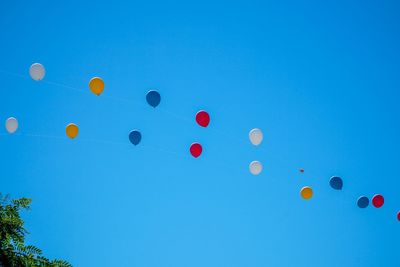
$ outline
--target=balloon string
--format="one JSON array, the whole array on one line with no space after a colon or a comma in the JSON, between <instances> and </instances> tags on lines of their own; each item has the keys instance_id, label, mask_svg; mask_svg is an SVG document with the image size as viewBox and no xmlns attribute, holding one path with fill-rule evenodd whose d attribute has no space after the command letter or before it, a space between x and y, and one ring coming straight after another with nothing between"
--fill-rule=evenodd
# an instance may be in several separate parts
<instances>
[{"instance_id":1,"label":"balloon string","mask_svg":"<svg viewBox=\"0 0 400 267\"><path fill-rule=\"evenodd\" d=\"M176 118L186 122L187 123L192 123L192 120L191 120L187 118L170 111L161 107L156 108L159 109L163 112L172 116Z\"/></svg>"},{"instance_id":2,"label":"balloon string","mask_svg":"<svg viewBox=\"0 0 400 267\"><path fill-rule=\"evenodd\" d=\"M8 134L0 133L0 136L11 136L34 137L48 139L68 140L69 138L62 136L46 135L40 134L20 133ZM97 139L83 138L78 138L80 139L76 141L89 142L116 145L133 146L127 142L119 142L104 140ZM148 149L150 149L157 152L162 152L177 156L181 155L180 154L180 153L166 149L164 148L141 144L140 147L144 147Z\"/></svg>"},{"instance_id":3,"label":"balloon string","mask_svg":"<svg viewBox=\"0 0 400 267\"><path fill-rule=\"evenodd\" d=\"M235 141L244 145L252 145L248 142L244 141L245 140L241 138L237 138L231 135L227 134L227 132L226 131L222 131L217 129L211 129L211 131L213 131L218 134L225 137Z\"/></svg>"},{"instance_id":4,"label":"balloon string","mask_svg":"<svg viewBox=\"0 0 400 267\"><path fill-rule=\"evenodd\" d=\"M135 101L128 99L120 97L113 96L107 95L103 95L100 97L107 99L115 101L123 102L132 104L139 105L145 107L147 106L137 101ZM52 81L46 80L44 80L40 82L42 82L47 84L56 86L61 87L66 89L70 89L81 93L85 93L89 91L87 91L74 87L64 84Z\"/></svg>"},{"instance_id":5,"label":"balloon string","mask_svg":"<svg viewBox=\"0 0 400 267\"><path fill-rule=\"evenodd\" d=\"M0 73L2 73L13 76L25 79L30 79L25 75L24 75L17 73L7 71L3 70L0 69Z\"/></svg>"},{"instance_id":6,"label":"balloon string","mask_svg":"<svg viewBox=\"0 0 400 267\"><path fill-rule=\"evenodd\" d=\"M59 87L76 91L81 93L86 92L85 90L81 89L71 86L53 81L47 79L45 80L38 81L40 82L58 87ZM121 97L106 95L102 95L102 98L104 98L122 102L129 103L142 106L142 107L147 108L147 105L144 104L138 101L134 101L134 100ZM186 121L190 121L188 119L178 115L170 111L163 108L157 107L157 109L159 109L166 113L175 117ZM26 79L30 79L24 75L3 70L0 70L2 73Z\"/></svg>"},{"instance_id":7,"label":"balloon string","mask_svg":"<svg viewBox=\"0 0 400 267\"><path fill-rule=\"evenodd\" d=\"M50 85L52 85L64 88L69 89L80 92L84 92L84 90L74 87L59 83L47 80L41 80L43 81L39 81Z\"/></svg>"},{"instance_id":8,"label":"balloon string","mask_svg":"<svg viewBox=\"0 0 400 267\"><path fill-rule=\"evenodd\" d=\"M139 145L145 148L148 148L154 151L158 152L162 152L170 154L176 156L180 156L180 153L178 153L174 151L168 150L160 147L156 147L147 145Z\"/></svg>"},{"instance_id":9,"label":"balloon string","mask_svg":"<svg viewBox=\"0 0 400 267\"><path fill-rule=\"evenodd\" d=\"M36 134L22 133L18 134L18 133L14 135L17 135L31 137L47 138L54 139L65 139L65 137L61 136L44 135Z\"/></svg>"}]
</instances>

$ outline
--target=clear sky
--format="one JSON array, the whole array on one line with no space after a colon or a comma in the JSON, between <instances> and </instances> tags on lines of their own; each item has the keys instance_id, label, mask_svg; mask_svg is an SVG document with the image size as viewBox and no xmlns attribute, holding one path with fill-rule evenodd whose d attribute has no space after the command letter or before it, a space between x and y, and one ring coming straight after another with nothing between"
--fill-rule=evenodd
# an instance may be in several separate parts
<instances>
[{"instance_id":1,"label":"clear sky","mask_svg":"<svg viewBox=\"0 0 400 267\"><path fill-rule=\"evenodd\" d=\"M400 207L399 115L400 1L341 0L327 1L81 1L38 1L0 1L0 121L14 115L19 121L18 135L8 135L3 127L0 132L1 192L33 198L32 211L24 214L30 234L28 241L44 250L49 258L62 258L78 266L215 267L272 266L276 267L399 266L400 223L395 219ZM361 195L371 196L376 193L384 194L386 202L382 208L358 209L356 199ZM48 70L44 82L35 82L29 78L28 69L33 62L41 62ZM93 76L102 76L106 85L104 93L98 97L89 92L88 83ZM154 110L145 103L145 93L151 89L159 90L162 98L160 106ZM253 147L248 140L248 131L255 127L262 128L265 138L261 146ZM211 115L210 127L204 129L195 124L194 115L200 109L206 109ZM328 183L331 175L340 175L345 181L343 192L331 190ZM65 136L65 126L72 121L80 127L79 136L72 141ZM189 153L189 145L195 141L202 143L205 150L199 159L193 159ZM299 189L306 185L313 186L315 193L313 200L305 201L299 197ZM262 161L264 169L260 176L250 175L247 165L254 160ZM128 132L138 128L143 134L142 142L136 147L129 143Z\"/></svg>"}]
</instances>

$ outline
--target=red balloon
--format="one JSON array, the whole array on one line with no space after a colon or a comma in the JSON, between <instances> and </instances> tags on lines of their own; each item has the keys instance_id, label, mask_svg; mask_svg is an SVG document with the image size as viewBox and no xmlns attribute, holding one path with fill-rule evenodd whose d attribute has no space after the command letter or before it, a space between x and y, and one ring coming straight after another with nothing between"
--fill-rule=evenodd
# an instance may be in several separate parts
<instances>
[{"instance_id":1,"label":"red balloon","mask_svg":"<svg viewBox=\"0 0 400 267\"><path fill-rule=\"evenodd\" d=\"M379 208L383 206L384 202L384 197L382 195L378 194L374 195L372 199L372 204L375 206L373 207Z\"/></svg>"},{"instance_id":2,"label":"red balloon","mask_svg":"<svg viewBox=\"0 0 400 267\"><path fill-rule=\"evenodd\" d=\"M198 112L197 112L196 116L196 120L199 125L203 127L207 127L209 125L210 121L210 117L208 113L206 111L202 110Z\"/></svg>"},{"instance_id":3,"label":"red balloon","mask_svg":"<svg viewBox=\"0 0 400 267\"><path fill-rule=\"evenodd\" d=\"M400 220L400 210L397 215L397 218L399 222Z\"/></svg>"},{"instance_id":4,"label":"red balloon","mask_svg":"<svg viewBox=\"0 0 400 267\"><path fill-rule=\"evenodd\" d=\"M196 158L200 156L202 152L202 148L201 144L197 143L192 143L194 144L191 144L190 148L190 152L192 156Z\"/></svg>"}]
</instances>

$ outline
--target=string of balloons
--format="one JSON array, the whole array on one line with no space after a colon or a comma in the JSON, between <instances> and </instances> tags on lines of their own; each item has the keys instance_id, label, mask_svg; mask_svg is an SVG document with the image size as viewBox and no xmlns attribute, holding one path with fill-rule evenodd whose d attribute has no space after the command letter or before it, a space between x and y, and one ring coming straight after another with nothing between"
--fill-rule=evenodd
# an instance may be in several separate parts
<instances>
[{"instance_id":1,"label":"string of balloons","mask_svg":"<svg viewBox=\"0 0 400 267\"><path fill-rule=\"evenodd\" d=\"M81 92L83 92L82 90L71 86L50 81L43 80L46 74L46 71L43 65L39 63L33 63L29 69L29 76L35 81L40 81L52 85ZM89 87L91 92L99 97L103 93L105 85L101 77L93 77L89 82ZM154 108L158 106L161 100L160 94L156 90L152 90L147 93L146 98L147 103ZM74 123L69 123L65 129L66 136L74 140L79 134L79 127ZM8 133L13 134L18 130L18 121L15 117L11 117L6 120L5 126ZM138 130L134 130L129 135L129 139L133 145L139 144L141 140L141 135ZM46 138L62 138L59 136L54 136L35 134L18 134L24 136ZM177 155L179 153L162 148L155 148L146 144L146 148L149 148ZM83 141L97 142L101 143L116 144L116 142L94 139L83 139ZM121 98L110 96L104 96L109 99L128 102L132 102L132 101ZM27 78L24 76L16 73L0 70L0 72L23 78Z\"/></svg>"},{"instance_id":2,"label":"string of balloons","mask_svg":"<svg viewBox=\"0 0 400 267\"><path fill-rule=\"evenodd\" d=\"M29 69L29 74L32 79L36 81L43 81L46 71L43 65L39 63L33 63ZM104 92L105 84L101 77L93 77L89 82L90 91L97 96L99 96ZM146 100L149 105L154 108L158 107L161 101L161 96L159 92L155 90L150 90L146 96ZM196 113L195 118L198 125L205 128L210 124L210 115L205 110L201 110ZM67 137L74 139L79 135L79 127L74 122L67 125L65 130ZM128 138L131 143L136 146L142 141L142 134L138 129L134 129L129 134ZM193 142L188 149L194 158L198 158L202 153L203 149L201 144L198 142ZM18 122L16 118L10 118L6 122L7 131L11 134L15 132L18 127ZM49 81L44 81L49 84L77 91L83 91L81 90L67 85ZM104 96L107 98L115 100L131 102L132 101L120 98L111 96ZM188 122L188 120L165 109L164 112L184 120ZM25 78L23 75L7 72L6 73ZM38 137L41 135L34 135Z\"/></svg>"},{"instance_id":3,"label":"string of balloons","mask_svg":"<svg viewBox=\"0 0 400 267\"><path fill-rule=\"evenodd\" d=\"M33 63L29 69L29 76L35 81L40 81L52 85L81 92L83 92L81 89L51 81L45 80L46 70L41 63ZM90 91L97 96L100 96L104 92L105 84L101 77L93 77L89 82ZM158 107L161 101L161 96L159 92L155 90L150 90L146 95L146 100L149 105L154 108ZM196 113L195 119L198 125L205 128L210 124L210 117L207 111L201 110ZM74 123L70 123L65 127L66 136L74 140L79 134L79 127ZM139 145L142 139L142 134L138 129L130 130L128 137L130 142L135 146ZM197 142L193 142L189 147L189 151L193 157L198 158L201 154L203 149L201 144ZM10 120L6 122L6 128L9 133L13 134L18 126L14 129L10 129L13 127L13 123L18 124L17 118L9 118ZM113 100L128 102L137 104L137 102L123 98L112 96L101 96ZM191 121L166 109L161 109L161 111L187 122ZM15 73L0 70L1 72L20 77L26 78L25 76ZM31 136L47 138L50 136L40 135L24 135L27 136ZM97 141L103 143L108 143L107 141L97 140L90 140L93 141ZM177 154L175 151L171 153ZM140 102L139 104L143 106ZM162 149L164 151L168 150Z\"/></svg>"},{"instance_id":4,"label":"string of balloons","mask_svg":"<svg viewBox=\"0 0 400 267\"><path fill-rule=\"evenodd\" d=\"M102 97L110 100L119 101L127 103L132 103L138 106L146 107L147 106L138 101L109 95L102 95L103 92L105 87L105 83L101 77L93 77L89 82L89 87L91 92L97 96L103 96ZM35 63L30 66L29 70L29 74L32 79L36 81L40 81L47 84L52 85L66 89L74 90L75 91L84 92L84 90L71 86L52 81L46 80L44 78L46 74L46 70L41 63ZM154 108L158 108L162 112L188 123L192 122L191 120L161 107L158 107L161 101L161 96L158 91L154 90L150 90L146 96L146 100L148 104ZM236 142L243 142L243 140L234 137L230 135L223 131L219 131L218 129L209 129L213 132L228 138L235 139ZM2 70L0 72L22 78L28 78L25 76L20 74ZM207 120L207 116L203 112L199 112L196 116L196 121L203 117ZM203 127L208 127L202 125L206 122L198 122L198 124Z\"/></svg>"},{"instance_id":5,"label":"string of balloons","mask_svg":"<svg viewBox=\"0 0 400 267\"><path fill-rule=\"evenodd\" d=\"M39 63L33 63L29 69L29 74L32 79L36 81L41 81L45 78L46 71L43 65ZM98 97L104 92L105 84L101 77L93 77L89 82L90 91ZM263 141L264 137L262 130L258 128L250 129L248 136L251 144L255 146L260 146ZM207 128L210 123L210 116L208 112L204 110L199 110L195 116L195 121L200 127ZM161 96L159 92L155 90L150 90L146 95L146 100L149 105L154 108L158 107L161 101ZM5 128L9 134L15 134L19 126L18 120L14 117L9 117L5 123ZM142 134L138 129L134 129L129 132L128 138L131 144L135 146L140 145L142 138ZM66 136L74 140L79 134L79 127L74 123L70 123L65 127ZM189 147L189 151L193 158L199 158L203 151L203 147L201 143L197 142L193 142ZM253 175L260 175L263 170L263 165L259 160L255 160L249 163L249 172ZM329 184L332 189L340 191L343 189L343 182L342 177L334 176L329 180ZM314 192L311 186L303 186L300 191L300 195L303 199L308 200L312 199ZM385 201L383 195L379 194L375 194L372 198L372 205L376 208L381 208ZM369 206L370 201L367 196L361 196L357 199L356 203L359 208L364 209ZM70 89L80 91L82 90L69 86L49 81L46 82L50 84ZM59 138L61 137L27 134L22 135L27 136L50 138ZM186 121L189 120L164 109L164 112ZM106 96L107 98L122 101L132 102L131 100L110 96ZM116 144L116 142L101 141L101 140L86 139L86 141L90 141ZM22 75L2 71L6 73L26 78ZM400 222L400 210L397 214L397 218ZM169 153L176 154L176 152L172 152L167 150L162 150ZM304 173L304 169L300 169L300 173ZM150 149L151 147L146 145Z\"/></svg>"}]
</instances>

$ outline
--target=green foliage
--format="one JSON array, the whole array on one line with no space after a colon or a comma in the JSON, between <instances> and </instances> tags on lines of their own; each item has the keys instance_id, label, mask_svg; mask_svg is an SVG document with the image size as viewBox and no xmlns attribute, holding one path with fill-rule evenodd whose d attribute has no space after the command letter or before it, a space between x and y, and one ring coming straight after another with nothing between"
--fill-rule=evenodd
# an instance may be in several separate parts
<instances>
[{"instance_id":1,"label":"green foliage","mask_svg":"<svg viewBox=\"0 0 400 267\"><path fill-rule=\"evenodd\" d=\"M29 233L24 227L24 222L20 216L20 211L29 209L32 200L28 198L22 198L10 200L8 196L3 197L0 193L0 266L11 267L72 267L72 265L65 261L61 260L50 260L42 256L42 251L37 247L30 245L25 245L25 235Z\"/></svg>"}]
</instances>

